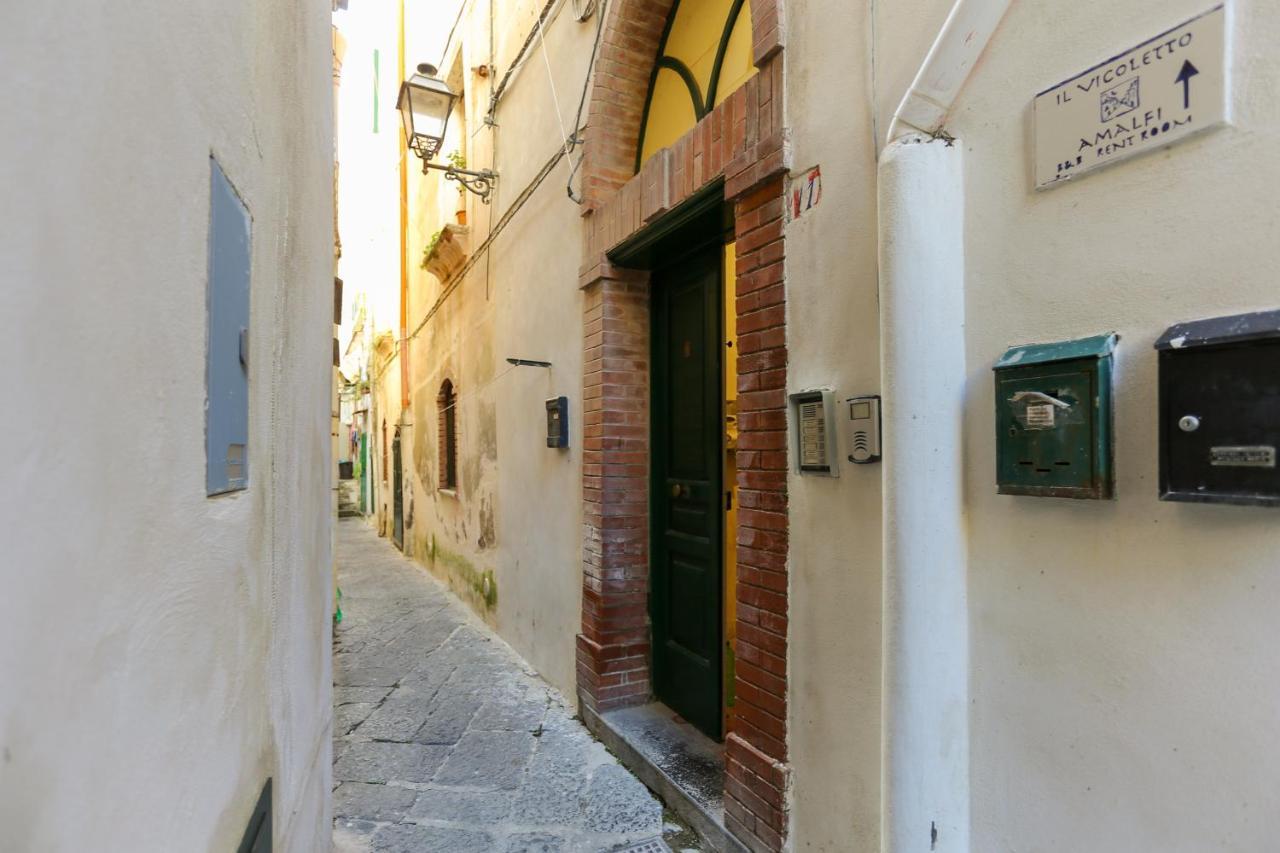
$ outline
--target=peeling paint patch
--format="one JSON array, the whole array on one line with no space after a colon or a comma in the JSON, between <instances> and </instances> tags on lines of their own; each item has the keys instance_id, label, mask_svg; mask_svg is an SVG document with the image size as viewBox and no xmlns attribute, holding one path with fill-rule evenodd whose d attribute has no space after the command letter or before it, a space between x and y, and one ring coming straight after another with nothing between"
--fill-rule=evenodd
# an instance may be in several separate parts
<instances>
[{"instance_id":1,"label":"peeling paint patch","mask_svg":"<svg viewBox=\"0 0 1280 853\"><path fill-rule=\"evenodd\" d=\"M493 547L496 542L493 496L487 495L481 497L479 513L480 533L477 543L478 547L483 550Z\"/></svg>"},{"instance_id":2,"label":"peeling paint patch","mask_svg":"<svg viewBox=\"0 0 1280 853\"><path fill-rule=\"evenodd\" d=\"M488 461L496 461L498 455L497 442L496 405L491 402L484 402L479 405L479 435L478 435L481 458Z\"/></svg>"},{"instance_id":3,"label":"peeling paint patch","mask_svg":"<svg viewBox=\"0 0 1280 853\"><path fill-rule=\"evenodd\" d=\"M411 434L413 439L411 443L412 451L413 469L420 484L435 483L432 473L435 462L435 441L422 440L420 433L426 424L427 433L422 431L422 435L435 435L436 413L434 402L435 397L434 393L429 395L423 391L415 395L412 407L413 422L416 428Z\"/></svg>"}]
</instances>

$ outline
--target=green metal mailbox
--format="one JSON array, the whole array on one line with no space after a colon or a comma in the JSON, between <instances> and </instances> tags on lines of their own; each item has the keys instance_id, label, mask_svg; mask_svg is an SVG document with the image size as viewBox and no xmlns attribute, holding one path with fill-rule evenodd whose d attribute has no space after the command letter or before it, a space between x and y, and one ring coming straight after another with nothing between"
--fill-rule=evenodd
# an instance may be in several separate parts
<instances>
[{"instance_id":1,"label":"green metal mailbox","mask_svg":"<svg viewBox=\"0 0 1280 853\"><path fill-rule=\"evenodd\" d=\"M1113 495L1112 402L1112 357L1117 339L1114 333L1066 342L1017 346L1008 349L994 366L997 440L997 482L999 494L1086 499L1110 499Z\"/></svg>"}]
</instances>

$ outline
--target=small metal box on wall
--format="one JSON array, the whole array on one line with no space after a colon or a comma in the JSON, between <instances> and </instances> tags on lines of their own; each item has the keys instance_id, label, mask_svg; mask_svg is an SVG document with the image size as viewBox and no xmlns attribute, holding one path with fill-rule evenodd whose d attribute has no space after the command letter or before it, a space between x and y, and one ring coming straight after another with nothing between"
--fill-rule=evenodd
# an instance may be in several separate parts
<instances>
[{"instance_id":1,"label":"small metal box on wall","mask_svg":"<svg viewBox=\"0 0 1280 853\"><path fill-rule=\"evenodd\" d=\"M206 381L206 493L210 496L247 489L249 474L249 345L251 269L251 217L246 206L216 160L210 158L210 204L208 256Z\"/></svg>"},{"instance_id":2,"label":"small metal box on wall","mask_svg":"<svg viewBox=\"0 0 1280 853\"><path fill-rule=\"evenodd\" d=\"M569 447L568 401L566 397L562 396L546 400L547 434L547 447L561 449Z\"/></svg>"},{"instance_id":3,"label":"small metal box on wall","mask_svg":"<svg viewBox=\"0 0 1280 853\"><path fill-rule=\"evenodd\" d=\"M1112 361L1117 335L1109 334L1065 342L1011 347L995 364L997 481L999 494L1086 499L1108 499L1113 497Z\"/></svg>"},{"instance_id":4,"label":"small metal box on wall","mask_svg":"<svg viewBox=\"0 0 1280 853\"><path fill-rule=\"evenodd\" d=\"M1156 343L1159 365L1160 499L1172 501L1280 506L1280 473L1276 458L1280 437L1280 310L1188 322L1171 326Z\"/></svg>"}]
</instances>

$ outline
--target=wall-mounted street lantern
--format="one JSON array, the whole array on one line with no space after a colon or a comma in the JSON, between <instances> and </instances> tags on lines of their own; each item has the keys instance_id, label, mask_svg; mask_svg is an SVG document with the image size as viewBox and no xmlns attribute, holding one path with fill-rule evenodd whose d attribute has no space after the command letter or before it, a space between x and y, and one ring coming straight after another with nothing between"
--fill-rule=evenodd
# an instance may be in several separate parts
<instances>
[{"instance_id":1,"label":"wall-mounted street lantern","mask_svg":"<svg viewBox=\"0 0 1280 853\"><path fill-rule=\"evenodd\" d=\"M429 169L444 171L446 180L453 180L479 196L482 202L488 204L493 182L497 175L492 170L472 171L451 166L435 165L430 162L439 152L444 140L447 124L457 96L437 75L437 68L424 63L417 66L417 72L401 85L397 107L402 115L407 146L423 160L424 175Z\"/></svg>"}]
</instances>

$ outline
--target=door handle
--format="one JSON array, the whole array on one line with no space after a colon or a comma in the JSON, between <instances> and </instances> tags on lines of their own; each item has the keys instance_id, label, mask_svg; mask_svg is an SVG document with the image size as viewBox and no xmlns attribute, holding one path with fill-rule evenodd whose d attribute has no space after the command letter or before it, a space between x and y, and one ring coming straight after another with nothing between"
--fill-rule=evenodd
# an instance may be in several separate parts
<instances>
[{"instance_id":1,"label":"door handle","mask_svg":"<svg viewBox=\"0 0 1280 853\"><path fill-rule=\"evenodd\" d=\"M680 498L685 494L685 490L683 484L676 483L671 486L671 498Z\"/></svg>"}]
</instances>

